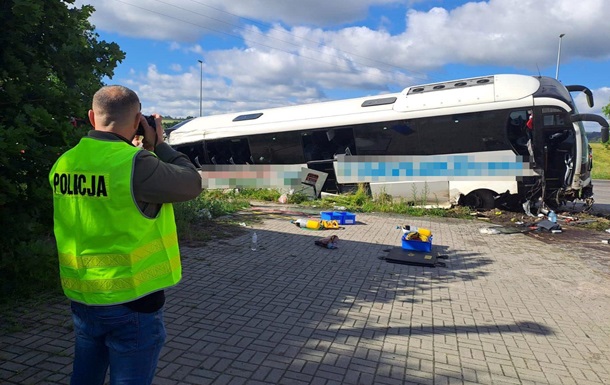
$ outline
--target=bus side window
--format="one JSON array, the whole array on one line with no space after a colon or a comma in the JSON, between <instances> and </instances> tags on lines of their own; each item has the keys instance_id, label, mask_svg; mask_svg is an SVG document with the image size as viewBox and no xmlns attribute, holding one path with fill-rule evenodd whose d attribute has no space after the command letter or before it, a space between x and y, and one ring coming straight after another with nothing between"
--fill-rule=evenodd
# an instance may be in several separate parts
<instances>
[{"instance_id":1,"label":"bus side window","mask_svg":"<svg viewBox=\"0 0 610 385\"><path fill-rule=\"evenodd\" d=\"M389 153L396 155L401 155L401 152L388 152L393 139L394 131L388 129L387 124L392 123L392 122L381 122L377 123L368 123L354 126L353 131L354 129L355 146L356 150L359 155L385 155ZM397 151L405 147L400 142L394 151Z\"/></svg>"},{"instance_id":2,"label":"bus side window","mask_svg":"<svg viewBox=\"0 0 610 385\"><path fill-rule=\"evenodd\" d=\"M317 150L315 145L313 141L313 136L308 132L302 134L302 141L303 145L304 157L306 162L319 159L319 157L317 154Z\"/></svg>"},{"instance_id":3,"label":"bus side window","mask_svg":"<svg viewBox=\"0 0 610 385\"><path fill-rule=\"evenodd\" d=\"M215 143L211 142L206 142L206 144L207 154L210 161L210 164L217 164L216 159L216 148Z\"/></svg>"},{"instance_id":4,"label":"bus side window","mask_svg":"<svg viewBox=\"0 0 610 385\"><path fill-rule=\"evenodd\" d=\"M207 142L207 148L209 157L212 164L218 165L231 164L230 142L226 140L221 141L213 141Z\"/></svg>"},{"instance_id":5,"label":"bus side window","mask_svg":"<svg viewBox=\"0 0 610 385\"><path fill-rule=\"evenodd\" d=\"M271 164L271 150L267 141L262 137L265 135L256 135L249 138L251 157L254 164Z\"/></svg>"},{"instance_id":6,"label":"bus side window","mask_svg":"<svg viewBox=\"0 0 610 385\"><path fill-rule=\"evenodd\" d=\"M178 147L177 150L182 153L188 156L190 161L198 168L201 168L202 163L204 163L204 155L203 142L197 142L191 145Z\"/></svg>"},{"instance_id":7,"label":"bus side window","mask_svg":"<svg viewBox=\"0 0 610 385\"><path fill-rule=\"evenodd\" d=\"M517 153L524 156L529 154L527 145L529 140L531 139L526 124L528 117L528 110L520 110L516 111L511 111L507 124L507 137L513 148Z\"/></svg>"},{"instance_id":8,"label":"bus side window","mask_svg":"<svg viewBox=\"0 0 610 385\"><path fill-rule=\"evenodd\" d=\"M545 142L548 142L551 147L555 148L568 139L573 139L573 133L571 121L566 111L556 108L543 108L543 122L545 134ZM566 145L569 148L573 147L571 142Z\"/></svg>"},{"instance_id":9,"label":"bus side window","mask_svg":"<svg viewBox=\"0 0 610 385\"><path fill-rule=\"evenodd\" d=\"M231 159L234 164L247 164L251 161L251 157L250 150L246 137L241 139L232 139L230 145L231 149L230 154L231 152Z\"/></svg>"},{"instance_id":10,"label":"bus side window","mask_svg":"<svg viewBox=\"0 0 610 385\"><path fill-rule=\"evenodd\" d=\"M350 155L355 155L355 145L353 131L354 130L350 127L347 128L333 129L334 135L331 141L333 145L334 149L334 156L341 154Z\"/></svg>"},{"instance_id":11,"label":"bus side window","mask_svg":"<svg viewBox=\"0 0 610 385\"><path fill-rule=\"evenodd\" d=\"M290 131L286 132L280 132L269 134L254 135L249 138L251 146L252 155L256 163L271 164L269 163L280 164L296 164L305 163L304 155L300 133L296 131Z\"/></svg>"}]
</instances>

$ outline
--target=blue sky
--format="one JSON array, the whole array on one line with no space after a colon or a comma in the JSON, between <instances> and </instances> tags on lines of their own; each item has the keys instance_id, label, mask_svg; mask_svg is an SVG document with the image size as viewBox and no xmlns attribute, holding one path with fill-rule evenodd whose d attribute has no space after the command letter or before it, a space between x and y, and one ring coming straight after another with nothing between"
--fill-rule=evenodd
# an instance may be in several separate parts
<instances>
[{"instance_id":1,"label":"blue sky","mask_svg":"<svg viewBox=\"0 0 610 385\"><path fill-rule=\"evenodd\" d=\"M555 77L558 52L561 43L559 78L564 84L581 84L593 89L596 104L592 110L587 107L583 97L576 98L580 111L601 114L601 107L610 103L610 0L493 0L477 2L452 0L360 0L340 1L318 0L109 0L85 1L77 0L76 4L92 3L96 10L91 19L101 40L117 42L127 57L115 70L115 76L105 83L128 85L140 95L145 113L155 112L176 117L199 116L200 104L203 115L208 115L395 92L414 85L501 73L540 74Z\"/></svg>"}]
</instances>

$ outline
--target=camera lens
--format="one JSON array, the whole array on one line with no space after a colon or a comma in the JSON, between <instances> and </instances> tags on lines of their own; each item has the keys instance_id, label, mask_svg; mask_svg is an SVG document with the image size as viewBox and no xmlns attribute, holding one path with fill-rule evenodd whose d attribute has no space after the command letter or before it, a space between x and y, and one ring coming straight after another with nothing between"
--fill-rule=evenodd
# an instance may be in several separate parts
<instances>
[{"instance_id":1,"label":"camera lens","mask_svg":"<svg viewBox=\"0 0 610 385\"><path fill-rule=\"evenodd\" d=\"M152 116L145 116L146 122L147 120L148 125L154 129L156 129L156 125L155 118ZM141 136L145 135L145 131L144 126L140 123L136 132L136 135Z\"/></svg>"}]
</instances>

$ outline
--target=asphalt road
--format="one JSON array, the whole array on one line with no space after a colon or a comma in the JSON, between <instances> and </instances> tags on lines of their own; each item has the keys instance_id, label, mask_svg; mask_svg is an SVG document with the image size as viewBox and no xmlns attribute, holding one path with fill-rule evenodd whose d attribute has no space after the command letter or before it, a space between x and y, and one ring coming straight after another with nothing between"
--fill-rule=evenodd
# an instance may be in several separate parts
<instances>
[{"instance_id":1,"label":"asphalt road","mask_svg":"<svg viewBox=\"0 0 610 385\"><path fill-rule=\"evenodd\" d=\"M610 180L593 180L594 189L593 187L594 194L593 199L594 197L595 202L593 206L592 211L598 213L610 214Z\"/></svg>"}]
</instances>

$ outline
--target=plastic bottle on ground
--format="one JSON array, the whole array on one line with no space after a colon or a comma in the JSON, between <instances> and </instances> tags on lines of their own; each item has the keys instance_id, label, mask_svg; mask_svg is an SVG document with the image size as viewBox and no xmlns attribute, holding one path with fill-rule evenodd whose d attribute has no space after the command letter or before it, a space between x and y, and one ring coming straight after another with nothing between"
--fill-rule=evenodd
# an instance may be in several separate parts
<instances>
[{"instance_id":1,"label":"plastic bottle on ground","mask_svg":"<svg viewBox=\"0 0 610 385\"><path fill-rule=\"evenodd\" d=\"M556 223L557 221L557 217L556 213L552 210L548 213L548 218L550 222Z\"/></svg>"},{"instance_id":2,"label":"plastic bottle on ground","mask_svg":"<svg viewBox=\"0 0 610 385\"><path fill-rule=\"evenodd\" d=\"M252 251L256 251L257 249L257 236L256 232L253 232L251 242L251 249Z\"/></svg>"}]
</instances>

